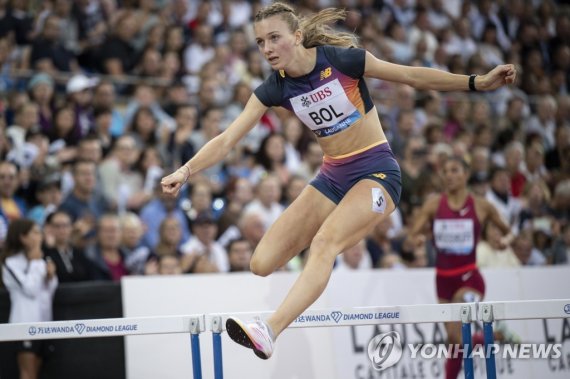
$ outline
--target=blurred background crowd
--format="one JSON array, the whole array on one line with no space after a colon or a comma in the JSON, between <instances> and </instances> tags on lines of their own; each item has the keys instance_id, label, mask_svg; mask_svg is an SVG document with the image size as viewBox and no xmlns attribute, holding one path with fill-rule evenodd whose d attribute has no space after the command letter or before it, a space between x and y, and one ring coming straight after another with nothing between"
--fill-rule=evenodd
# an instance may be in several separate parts
<instances>
[{"instance_id":1,"label":"blurred background crowd","mask_svg":"<svg viewBox=\"0 0 570 379\"><path fill-rule=\"evenodd\" d=\"M160 178L176 169L229 125L270 70L255 46L251 19L267 1L223 0L0 0L0 241L5 240L9 225L16 219L29 218L42 228L44 254L53 260L60 282L87 280L118 280L125 275L140 275L248 271L251 254L262 235L318 172L323 156L314 136L291 114L278 108L269 111L223 162L193 176L177 200L161 195ZM390 219L378 225L370 236L338 257L337 270L375 268L402 269L433 266L435 258L431 244L410 247L403 236L427 196L443 189L439 169L446 156L459 155L471 164L470 186L472 191L491 200L517 236L510 247L501 248L499 230L487 225L477 251L480 268L570 263L570 7L566 1L541 0L306 0L293 2L303 14L331 6L349 9L347 20L335 27L357 33L363 46L381 59L402 64L432 67L459 74L483 74L498 64L515 63L519 70L517 84L491 93L439 93L377 80L367 82L382 124L403 171L403 191L400 206ZM282 270L301 270L303 253Z\"/></svg>"}]
</instances>

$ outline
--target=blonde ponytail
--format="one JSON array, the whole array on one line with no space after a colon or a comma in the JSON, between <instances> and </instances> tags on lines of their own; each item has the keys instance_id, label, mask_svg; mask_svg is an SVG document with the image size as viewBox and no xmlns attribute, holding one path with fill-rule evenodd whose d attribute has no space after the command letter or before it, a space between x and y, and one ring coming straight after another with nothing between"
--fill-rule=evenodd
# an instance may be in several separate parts
<instances>
[{"instance_id":1,"label":"blonde ponytail","mask_svg":"<svg viewBox=\"0 0 570 379\"><path fill-rule=\"evenodd\" d=\"M303 32L303 47L310 48L323 45L331 45L343 47L358 47L359 45L357 37L353 33L339 32L329 25L333 23L346 19L346 11L341 9L331 8L324 9L313 15L306 17L301 17L297 16L294 8L285 3L279 2L275 2L268 6L263 8L255 15L254 22L258 22L267 18L275 16L280 16L288 25L291 32L294 32L299 29Z\"/></svg>"}]
</instances>

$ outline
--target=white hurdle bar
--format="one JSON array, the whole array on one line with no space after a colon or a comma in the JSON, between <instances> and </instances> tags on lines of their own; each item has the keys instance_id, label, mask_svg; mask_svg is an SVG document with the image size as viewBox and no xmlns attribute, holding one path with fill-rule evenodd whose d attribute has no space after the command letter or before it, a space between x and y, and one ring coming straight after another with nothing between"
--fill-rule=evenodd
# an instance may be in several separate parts
<instances>
[{"instance_id":1,"label":"white hurdle bar","mask_svg":"<svg viewBox=\"0 0 570 379\"><path fill-rule=\"evenodd\" d=\"M162 334L185 333L191 334L191 347L194 379L202 379L199 334L205 331L206 321L205 314L190 315L155 317L121 318L77 320L30 323L22 323L0 324L0 341L12 341L79 338L109 337Z\"/></svg>"},{"instance_id":2,"label":"white hurdle bar","mask_svg":"<svg viewBox=\"0 0 570 379\"><path fill-rule=\"evenodd\" d=\"M518 320L570 318L570 299L550 299L548 300L510 301L494 302L483 302L479 303L478 320L483 321L484 337L484 348L486 363L487 379L496 379L496 366L494 352L490 353L489 350L494 343L493 321L498 320Z\"/></svg>"},{"instance_id":3,"label":"white hurdle bar","mask_svg":"<svg viewBox=\"0 0 570 379\"><path fill-rule=\"evenodd\" d=\"M309 309L299 316L288 328L303 328L353 326L387 324L435 323L440 322L462 322L463 328L463 343L467 345L471 352L471 322L475 320L477 313L477 303L451 303L449 304L435 304L367 307L320 309ZM250 312L210 314L210 329L213 333L214 373L216 379L223 379L223 367L221 333L226 330L226 322L229 316L233 316L248 320L256 316L266 320L273 312L263 312ZM465 378L473 379L473 360L469 352L465 357Z\"/></svg>"}]
</instances>

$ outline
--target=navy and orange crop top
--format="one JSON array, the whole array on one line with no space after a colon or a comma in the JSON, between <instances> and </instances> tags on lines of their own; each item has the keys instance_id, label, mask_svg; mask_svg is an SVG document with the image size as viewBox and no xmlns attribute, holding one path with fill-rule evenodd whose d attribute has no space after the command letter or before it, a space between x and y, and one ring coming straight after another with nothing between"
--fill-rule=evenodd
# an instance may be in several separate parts
<instances>
[{"instance_id":1,"label":"navy and orange crop top","mask_svg":"<svg viewBox=\"0 0 570 379\"><path fill-rule=\"evenodd\" d=\"M273 72L254 92L258 99L267 107L276 106L281 106L293 111L302 122L306 125L319 137L331 136L346 129L361 119L374 106L363 78L365 63L366 50L358 48L344 48L332 46L318 46L316 64L313 70L308 74L295 78L287 76L282 70Z\"/></svg>"}]
</instances>

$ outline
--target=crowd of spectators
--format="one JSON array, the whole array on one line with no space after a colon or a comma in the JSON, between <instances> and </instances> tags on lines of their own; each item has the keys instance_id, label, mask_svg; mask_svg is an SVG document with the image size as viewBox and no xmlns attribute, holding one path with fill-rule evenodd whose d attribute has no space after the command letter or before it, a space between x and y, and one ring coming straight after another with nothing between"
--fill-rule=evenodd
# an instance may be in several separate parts
<instances>
[{"instance_id":1,"label":"crowd of spectators","mask_svg":"<svg viewBox=\"0 0 570 379\"><path fill-rule=\"evenodd\" d=\"M177 168L225 128L240 113L253 90L270 72L254 43L251 19L264 1L228 0L0 0L0 241L5 238L8 225L15 219L30 218L43 228L44 252L55 262L60 282L95 279L118 280L125 275L143 275L241 271L249 269L249 258L263 234L317 173L323 154L313 135L292 115L281 109L270 110L224 161L193 177L177 200L162 195L159 178ZM504 252L499 246L497 231L487 226L478 249L481 267L570 264L570 6L551 0L383 0L306 0L293 2L303 14L331 6L341 6L350 11L346 20L335 27L357 33L363 46L379 58L399 64L428 66L460 74L483 74L498 64L513 63L519 68L518 83L491 93L439 93L377 80L367 82L384 129L402 168L403 188L401 203L390 219L378 225L370 236L339 258L338 269L433 267L434 253L429 241L424 247L409 246L403 236L426 197L443 189L438 170L446 157L457 154L472 164L470 184L472 191L491 200L511 227L516 239ZM303 253L282 270L301 270Z\"/></svg>"}]
</instances>

